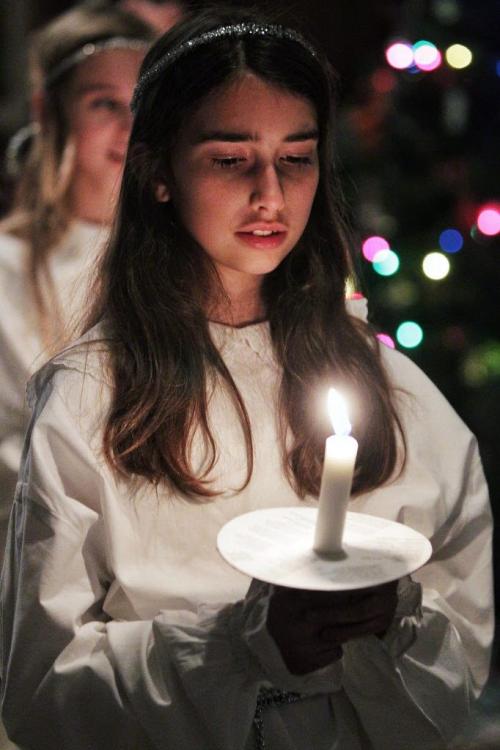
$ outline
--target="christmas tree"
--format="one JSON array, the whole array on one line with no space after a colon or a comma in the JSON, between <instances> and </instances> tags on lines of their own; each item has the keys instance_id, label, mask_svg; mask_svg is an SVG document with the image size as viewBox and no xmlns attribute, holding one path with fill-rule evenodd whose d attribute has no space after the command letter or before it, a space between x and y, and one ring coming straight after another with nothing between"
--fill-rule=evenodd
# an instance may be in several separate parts
<instances>
[{"instance_id":1,"label":"christmas tree","mask_svg":"<svg viewBox=\"0 0 500 750\"><path fill-rule=\"evenodd\" d=\"M401 13L399 28L383 45L374 64L357 80L355 94L343 109L339 148L353 221L359 232L357 251L371 308L371 317L384 343L404 351L431 377L477 436L490 488L494 513L500 517L500 439L497 425L500 421L500 306L497 299L500 280L500 214L498 133L500 129L498 102L500 90L499 5L493 2L461 3L450 0L436 0L431 3L407 3L413 12Z\"/></svg>"}]
</instances>

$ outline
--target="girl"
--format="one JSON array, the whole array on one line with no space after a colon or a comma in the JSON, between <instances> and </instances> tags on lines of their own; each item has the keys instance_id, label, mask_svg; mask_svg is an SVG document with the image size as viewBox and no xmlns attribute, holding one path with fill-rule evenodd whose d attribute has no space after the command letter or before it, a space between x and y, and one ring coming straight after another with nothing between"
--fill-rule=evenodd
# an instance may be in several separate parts
<instances>
[{"instance_id":1,"label":"girl","mask_svg":"<svg viewBox=\"0 0 500 750\"><path fill-rule=\"evenodd\" d=\"M486 680L491 636L491 527L486 488L474 439L429 380L401 353L380 349L370 327L357 317L364 306L345 302L344 289L352 270L332 164L331 84L327 60L300 34L235 11L213 11L188 20L160 39L145 59L133 101L135 113L116 223L101 269L98 295L83 338L44 367L31 384L34 409L11 521L7 558L2 577L3 715L10 735L26 749L156 749L239 750L260 747L287 750L442 748ZM314 396L330 381L345 383L361 406L353 427L360 446L351 509L396 519L421 531L433 541L434 558L412 578L365 590L337 594L307 593L250 581L224 563L216 551L216 535L226 521L254 508L316 503L327 427L317 421Z\"/></svg>"},{"instance_id":2,"label":"girl","mask_svg":"<svg viewBox=\"0 0 500 750\"><path fill-rule=\"evenodd\" d=\"M101 8L115 5L129 13L133 14L147 22L159 35L167 30L180 20L187 11L189 0L84 0L86 7Z\"/></svg>"},{"instance_id":3,"label":"girl","mask_svg":"<svg viewBox=\"0 0 500 750\"><path fill-rule=\"evenodd\" d=\"M0 556L3 552L7 521L19 468L22 439L26 427L25 384L34 367L40 365L73 316L81 310L88 271L106 235L117 194L131 122L129 104L141 61L153 34L141 21L118 11L92 12L76 8L53 21L35 36L31 62L34 89L33 102L37 121L36 134L24 167L12 212L1 225L0 240Z\"/></svg>"}]
</instances>

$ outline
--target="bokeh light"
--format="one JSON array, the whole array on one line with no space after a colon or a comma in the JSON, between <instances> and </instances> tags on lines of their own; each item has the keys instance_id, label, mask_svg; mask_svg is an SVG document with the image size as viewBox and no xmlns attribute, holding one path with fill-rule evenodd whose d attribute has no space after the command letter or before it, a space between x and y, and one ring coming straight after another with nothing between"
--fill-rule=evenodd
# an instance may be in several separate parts
<instances>
[{"instance_id":1,"label":"bokeh light","mask_svg":"<svg viewBox=\"0 0 500 750\"><path fill-rule=\"evenodd\" d=\"M394 89L397 83L397 78L392 72L385 68L378 68L371 77L372 88L378 93L383 94L388 93Z\"/></svg>"},{"instance_id":2,"label":"bokeh light","mask_svg":"<svg viewBox=\"0 0 500 750\"><path fill-rule=\"evenodd\" d=\"M421 71L429 72L436 69L442 63L442 56L440 52L432 42L425 40L420 40L413 45L413 55L415 64Z\"/></svg>"},{"instance_id":3,"label":"bokeh light","mask_svg":"<svg viewBox=\"0 0 500 750\"><path fill-rule=\"evenodd\" d=\"M395 349L395 343L391 336L385 333L378 333L377 335L377 339L382 343L388 347L394 349Z\"/></svg>"},{"instance_id":4,"label":"bokeh light","mask_svg":"<svg viewBox=\"0 0 500 750\"><path fill-rule=\"evenodd\" d=\"M370 236L363 241L362 248L362 254L368 261L373 262L376 255L379 251L386 250L390 248L388 241L384 238L380 236Z\"/></svg>"},{"instance_id":5,"label":"bokeh light","mask_svg":"<svg viewBox=\"0 0 500 750\"><path fill-rule=\"evenodd\" d=\"M433 11L437 18L444 24L448 24L450 25L456 23L460 18L462 11L457 1L458 0L434 0L433 5Z\"/></svg>"},{"instance_id":6,"label":"bokeh light","mask_svg":"<svg viewBox=\"0 0 500 750\"><path fill-rule=\"evenodd\" d=\"M412 45L404 41L399 41L393 43L386 48L385 53L386 60L390 66L398 70L402 70L410 67L414 62Z\"/></svg>"},{"instance_id":7,"label":"bokeh light","mask_svg":"<svg viewBox=\"0 0 500 750\"><path fill-rule=\"evenodd\" d=\"M488 236L494 236L500 232L500 210L495 206L483 206L480 210L477 216L477 226L481 233Z\"/></svg>"},{"instance_id":8,"label":"bokeh light","mask_svg":"<svg viewBox=\"0 0 500 750\"><path fill-rule=\"evenodd\" d=\"M462 366L462 372L465 382L471 386L481 386L490 380L500 378L500 342L489 340L471 350L465 359Z\"/></svg>"},{"instance_id":9,"label":"bokeh light","mask_svg":"<svg viewBox=\"0 0 500 750\"><path fill-rule=\"evenodd\" d=\"M445 58L449 66L455 69L462 69L467 67L472 63L473 57L471 50L466 46L459 44L452 44L445 52Z\"/></svg>"},{"instance_id":10,"label":"bokeh light","mask_svg":"<svg viewBox=\"0 0 500 750\"><path fill-rule=\"evenodd\" d=\"M450 262L446 256L439 252L430 252L424 258L422 264L423 271L426 277L433 280L442 280L447 276L450 270Z\"/></svg>"},{"instance_id":11,"label":"bokeh light","mask_svg":"<svg viewBox=\"0 0 500 750\"><path fill-rule=\"evenodd\" d=\"M422 343L424 335L421 326L417 323L413 321L405 321L398 326L396 333L396 338L399 344L405 348L414 348L418 346Z\"/></svg>"},{"instance_id":12,"label":"bokeh light","mask_svg":"<svg viewBox=\"0 0 500 750\"><path fill-rule=\"evenodd\" d=\"M397 272L400 265L400 261L398 255L392 250L388 249L386 250L381 250L377 252L373 260L372 266L375 272L383 276L391 276Z\"/></svg>"},{"instance_id":13,"label":"bokeh light","mask_svg":"<svg viewBox=\"0 0 500 750\"><path fill-rule=\"evenodd\" d=\"M439 245L444 252L451 253L455 253L462 249L464 242L463 236L458 230L450 228L450 229L443 230L439 236Z\"/></svg>"},{"instance_id":14,"label":"bokeh light","mask_svg":"<svg viewBox=\"0 0 500 750\"><path fill-rule=\"evenodd\" d=\"M384 299L386 304L395 309L406 308L418 302L419 294L419 288L412 280L399 277L394 280L388 285L384 292Z\"/></svg>"}]
</instances>

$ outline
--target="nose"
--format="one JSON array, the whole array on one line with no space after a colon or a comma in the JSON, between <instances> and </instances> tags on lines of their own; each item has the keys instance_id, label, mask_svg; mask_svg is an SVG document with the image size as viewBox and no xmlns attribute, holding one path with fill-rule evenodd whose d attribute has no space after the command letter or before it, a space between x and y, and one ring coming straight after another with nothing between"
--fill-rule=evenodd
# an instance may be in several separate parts
<instances>
[{"instance_id":1,"label":"nose","mask_svg":"<svg viewBox=\"0 0 500 750\"><path fill-rule=\"evenodd\" d=\"M273 163L267 165L263 165L256 171L251 198L251 205L253 209L275 215L281 211L285 205L283 187L278 173Z\"/></svg>"}]
</instances>

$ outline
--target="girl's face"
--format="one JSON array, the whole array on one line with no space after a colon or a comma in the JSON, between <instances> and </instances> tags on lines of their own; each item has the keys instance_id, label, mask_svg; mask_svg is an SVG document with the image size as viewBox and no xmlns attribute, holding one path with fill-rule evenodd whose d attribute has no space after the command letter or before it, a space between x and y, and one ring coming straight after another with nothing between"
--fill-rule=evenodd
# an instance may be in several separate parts
<instances>
[{"instance_id":1,"label":"girl's face","mask_svg":"<svg viewBox=\"0 0 500 750\"><path fill-rule=\"evenodd\" d=\"M236 295L247 287L259 287L264 275L273 271L295 246L307 225L318 183L319 169L317 152L318 128L315 109L308 100L271 85L249 72L211 95L191 119L182 133L172 156L170 183L158 187L157 195L160 200L172 199L175 209L184 226L215 263L223 284L230 296Z\"/></svg>"},{"instance_id":2,"label":"girl's face","mask_svg":"<svg viewBox=\"0 0 500 750\"><path fill-rule=\"evenodd\" d=\"M182 19L183 13L183 5L175 0L158 3L147 0L121 0L120 7L131 14L136 15L147 23L161 35Z\"/></svg>"},{"instance_id":3,"label":"girl's face","mask_svg":"<svg viewBox=\"0 0 500 750\"><path fill-rule=\"evenodd\" d=\"M130 102L143 55L141 51L123 49L102 51L76 67L72 80L68 106L69 138L75 148L75 161L71 191L75 215L88 220L107 223L112 213L122 172L131 124Z\"/></svg>"}]
</instances>

